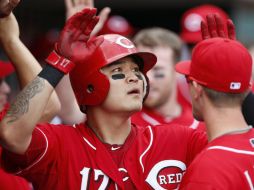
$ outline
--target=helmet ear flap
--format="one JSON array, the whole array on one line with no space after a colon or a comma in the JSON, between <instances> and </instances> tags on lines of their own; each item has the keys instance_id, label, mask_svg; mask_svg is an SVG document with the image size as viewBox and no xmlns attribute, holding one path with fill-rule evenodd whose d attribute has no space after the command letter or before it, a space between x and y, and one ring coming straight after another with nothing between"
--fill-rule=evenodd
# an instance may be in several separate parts
<instances>
[{"instance_id":1,"label":"helmet ear flap","mask_svg":"<svg viewBox=\"0 0 254 190\"><path fill-rule=\"evenodd\" d=\"M143 92L144 90L143 102L144 102L148 95L149 91L149 80L147 76L145 74L141 73L142 78L143 82Z\"/></svg>"}]
</instances>

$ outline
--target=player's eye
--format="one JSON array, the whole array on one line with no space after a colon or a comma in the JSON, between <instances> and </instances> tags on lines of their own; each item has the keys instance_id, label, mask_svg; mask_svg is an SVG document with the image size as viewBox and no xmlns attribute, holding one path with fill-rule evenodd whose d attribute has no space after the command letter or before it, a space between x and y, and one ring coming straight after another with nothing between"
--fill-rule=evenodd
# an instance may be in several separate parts
<instances>
[{"instance_id":1,"label":"player's eye","mask_svg":"<svg viewBox=\"0 0 254 190\"><path fill-rule=\"evenodd\" d=\"M115 68L112 70L113 73L122 72L122 69L119 67Z\"/></svg>"},{"instance_id":2,"label":"player's eye","mask_svg":"<svg viewBox=\"0 0 254 190\"><path fill-rule=\"evenodd\" d=\"M165 77L165 74L163 73L154 73L153 77L154 75L154 78L159 79L161 79Z\"/></svg>"}]
</instances>

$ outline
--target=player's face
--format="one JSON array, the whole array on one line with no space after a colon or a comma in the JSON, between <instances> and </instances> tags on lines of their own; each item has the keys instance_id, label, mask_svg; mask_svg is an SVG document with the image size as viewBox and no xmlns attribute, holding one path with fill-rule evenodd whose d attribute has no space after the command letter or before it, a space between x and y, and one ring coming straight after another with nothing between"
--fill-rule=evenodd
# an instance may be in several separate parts
<instances>
[{"instance_id":1,"label":"player's face","mask_svg":"<svg viewBox=\"0 0 254 190\"><path fill-rule=\"evenodd\" d=\"M5 79L0 78L0 111L2 110L4 106L7 102L8 95L10 92L10 88L8 84L3 80Z\"/></svg>"},{"instance_id":2,"label":"player's face","mask_svg":"<svg viewBox=\"0 0 254 190\"><path fill-rule=\"evenodd\" d=\"M149 71L148 71L147 75L149 79L150 88L148 97L145 101L145 106L151 108L155 108L165 104L167 102L168 102L172 94L172 92L175 88L176 78L174 67L173 50L169 47L160 47L150 48L142 46L138 46L139 51L149 51L153 53L157 56L157 62L155 66Z\"/></svg>"},{"instance_id":3,"label":"player's face","mask_svg":"<svg viewBox=\"0 0 254 190\"><path fill-rule=\"evenodd\" d=\"M109 92L105 100L102 105L104 109L107 109L108 111L120 113L121 112L128 112L132 113L141 110L144 93L143 84L143 79L142 74L139 70L139 66L135 63L131 57L127 57L121 59L114 63L108 66L103 68L102 71L108 78L110 82L110 87Z\"/></svg>"}]
</instances>

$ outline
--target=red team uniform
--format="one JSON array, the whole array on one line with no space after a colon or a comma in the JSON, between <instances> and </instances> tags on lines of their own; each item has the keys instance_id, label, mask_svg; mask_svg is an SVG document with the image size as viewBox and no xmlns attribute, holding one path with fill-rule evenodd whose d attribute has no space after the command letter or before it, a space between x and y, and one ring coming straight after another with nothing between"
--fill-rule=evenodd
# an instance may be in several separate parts
<instances>
[{"instance_id":1,"label":"red team uniform","mask_svg":"<svg viewBox=\"0 0 254 190\"><path fill-rule=\"evenodd\" d=\"M1 169L0 170L0 189L3 190L30 190L32 189L26 180L17 176L14 176L9 174L5 172ZM9 106L9 104L6 104L4 107L3 111L0 112L0 119L1 121L4 115L5 115L7 110ZM0 157L2 153L2 148L0 146Z\"/></svg>"},{"instance_id":2,"label":"red team uniform","mask_svg":"<svg viewBox=\"0 0 254 190\"><path fill-rule=\"evenodd\" d=\"M180 189L198 189L207 190L216 189L220 190L224 189L237 190L250 190L254 189L254 158L253 160L254 152L254 130L250 129L248 132L240 134L234 134L224 135L213 140L199 155L192 163L192 164L188 169L182 182ZM188 179L188 184L186 184L184 179ZM202 175L199 175L201 171Z\"/></svg>"},{"instance_id":3,"label":"red team uniform","mask_svg":"<svg viewBox=\"0 0 254 190\"><path fill-rule=\"evenodd\" d=\"M158 127L142 127L132 126L132 131L123 146L111 145L102 143L90 128L82 124L74 126L44 124L37 126L33 133L32 141L25 155L15 155L6 151L3 157L5 168L22 176L32 182L35 190L57 189L66 190L104 189L117 190L124 189L128 190L137 189L143 190L154 189L176 189L179 185L183 174L195 155L203 149L207 142L205 134L189 128L180 126L172 127L165 125ZM181 148L176 150L176 146Z\"/></svg>"}]
</instances>

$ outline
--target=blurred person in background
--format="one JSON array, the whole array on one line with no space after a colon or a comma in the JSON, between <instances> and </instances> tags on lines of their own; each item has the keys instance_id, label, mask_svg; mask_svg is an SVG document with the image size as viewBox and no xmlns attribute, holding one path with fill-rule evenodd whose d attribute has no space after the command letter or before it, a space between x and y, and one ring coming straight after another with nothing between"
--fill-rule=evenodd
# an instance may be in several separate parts
<instances>
[{"instance_id":1,"label":"blurred person in background","mask_svg":"<svg viewBox=\"0 0 254 190\"><path fill-rule=\"evenodd\" d=\"M142 110L131 117L133 122L142 126L163 124L176 123L194 128L203 129L201 124L192 117L192 108L190 102L184 97L179 89L177 81L177 76L174 68L175 64L179 61L181 56L182 42L179 36L173 32L163 28L155 27L141 30L134 36L133 40L140 52L141 51L146 51L154 53L157 58L157 63L147 74L149 81L149 93L146 99Z\"/></svg>"},{"instance_id":2,"label":"blurred person in background","mask_svg":"<svg viewBox=\"0 0 254 190\"><path fill-rule=\"evenodd\" d=\"M108 17L100 31L99 30L98 35L109 34L118 34L124 36L128 38L131 38L133 35L135 31L134 32L134 28L130 22L124 17L120 15L112 15Z\"/></svg>"},{"instance_id":3,"label":"blurred person in background","mask_svg":"<svg viewBox=\"0 0 254 190\"><path fill-rule=\"evenodd\" d=\"M202 40L201 31L201 21L205 21L206 19L206 15L211 14L216 14L220 15L221 19L223 19L223 22L226 22L228 18L229 18L227 13L222 9L221 8L211 4L202 4L204 5L197 6L189 9L182 15L180 23L181 25L181 29L180 36L183 41L188 45L189 49L190 53L191 52L193 47L200 41Z\"/></svg>"}]
</instances>

